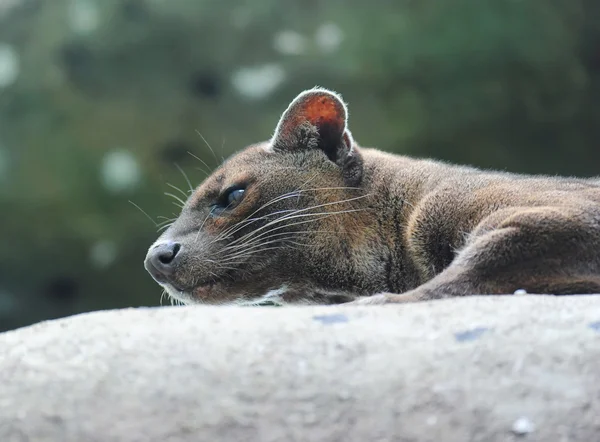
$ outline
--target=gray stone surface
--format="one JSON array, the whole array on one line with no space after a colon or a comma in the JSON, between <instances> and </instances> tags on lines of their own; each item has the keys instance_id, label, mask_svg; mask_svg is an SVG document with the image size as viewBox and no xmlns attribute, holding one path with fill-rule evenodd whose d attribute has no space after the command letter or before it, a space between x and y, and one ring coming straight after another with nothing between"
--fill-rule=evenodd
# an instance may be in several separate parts
<instances>
[{"instance_id":1,"label":"gray stone surface","mask_svg":"<svg viewBox=\"0 0 600 442\"><path fill-rule=\"evenodd\" d=\"M460 441L574 441L591 442L600 440L600 296L558 298L523 296L519 297L477 297L400 306L348 308L344 307L252 308L186 307L104 311L43 323L0 335L0 441L145 441Z\"/></svg>"}]
</instances>

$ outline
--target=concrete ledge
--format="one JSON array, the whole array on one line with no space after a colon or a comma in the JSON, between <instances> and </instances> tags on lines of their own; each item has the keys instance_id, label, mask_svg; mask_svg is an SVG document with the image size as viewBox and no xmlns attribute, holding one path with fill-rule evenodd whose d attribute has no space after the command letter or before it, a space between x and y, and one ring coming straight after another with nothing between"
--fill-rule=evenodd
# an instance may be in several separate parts
<instances>
[{"instance_id":1,"label":"concrete ledge","mask_svg":"<svg viewBox=\"0 0 600 442\"><path fill-rule=\"evenodd\" d=\"M234 441L433 441L575 441L590 442L600 440L600 296L566 297L517 296L513 297L477 297L399 306L349 308L345 307L253 308L177 307L98 312L40 324L0 335L0 442L25 441L89 442L96 441Z\"/></svg>"}]
</instances>

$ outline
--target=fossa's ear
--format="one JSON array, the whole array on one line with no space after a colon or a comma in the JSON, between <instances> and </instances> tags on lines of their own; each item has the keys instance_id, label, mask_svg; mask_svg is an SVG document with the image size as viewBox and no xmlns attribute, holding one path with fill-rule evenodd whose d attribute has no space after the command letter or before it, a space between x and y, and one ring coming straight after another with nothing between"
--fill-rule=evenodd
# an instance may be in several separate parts
<instances>
[{"instance_id":1,"label":"fossa's ear","mask_svg":"<svg viewBox=\"0 0 600 442\"><path fill-rule=\"evenodd\" d=\"M320 149L325 153L328 159L344 169L344 176L351 181L359 181L362 169L362 161L357 151L353 138L347 127L348 112L346 106L339 95L334 92L320 88L315 88L303 92L295 98L281 117L271 141L271 148L275 151L290 151L308 149Z\"/></svg>"}]
</instances>

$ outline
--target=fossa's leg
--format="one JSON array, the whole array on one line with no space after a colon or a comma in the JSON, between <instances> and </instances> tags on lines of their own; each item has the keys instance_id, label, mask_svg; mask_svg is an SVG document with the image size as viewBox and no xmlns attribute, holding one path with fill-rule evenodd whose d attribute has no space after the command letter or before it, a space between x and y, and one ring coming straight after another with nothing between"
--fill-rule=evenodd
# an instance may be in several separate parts
<instances>
[{"instance_id":1,"label":"fossa's leg","mask_svg":"<svg viewBox=\"0 0 600 442\"><path fill-rule=\"evenodd\" d=\"M495 294L512 294L519 288L533 294L579 294L600 293L600 208L595 205L586 204L581 206L525 208L507 210L489 216L474 230L466 244L447 268L429 281L418 287L403 294L384 293L360 299L349 304L363 305L393 303L405 303L461 296Z\"/></svg>"}]
</instances>

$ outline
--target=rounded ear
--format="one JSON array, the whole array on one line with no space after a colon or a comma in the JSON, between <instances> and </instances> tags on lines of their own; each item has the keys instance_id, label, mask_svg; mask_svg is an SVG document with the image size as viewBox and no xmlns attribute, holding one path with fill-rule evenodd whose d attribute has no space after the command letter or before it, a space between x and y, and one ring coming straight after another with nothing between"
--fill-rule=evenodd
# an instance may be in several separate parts
<instances>
[{"instance_id":1,"label":"rounded ear","mask_svg":"<svg viewBox=\"0 0 600 442\"><path fill-rule=\"evenodd\" d=\"M323 150L329 159L338 164L345 162L347 156L351 154L354 147L354 142L350 133L347 129L348 112L346 106L339 95L334 92L320 88L315 88L303 92L295 98L281 117L271 141L271 148L276 151L286 151L317 148Z\"/></svg>"}]
</instances>

